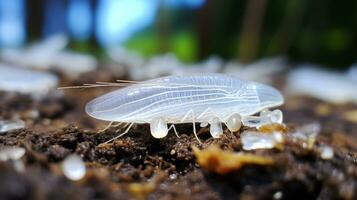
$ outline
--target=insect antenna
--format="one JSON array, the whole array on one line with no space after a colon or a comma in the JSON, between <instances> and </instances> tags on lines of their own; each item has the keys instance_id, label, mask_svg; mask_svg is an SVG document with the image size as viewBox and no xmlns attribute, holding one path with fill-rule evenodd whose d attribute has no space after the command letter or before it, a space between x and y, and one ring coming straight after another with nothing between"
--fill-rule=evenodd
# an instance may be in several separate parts
<instances>
[{"instance_id":1,"label":"insect antenna","mask_svg":"<svg viewBox=\"0 0 357 200\"><path fill-rule=\"evenodd\" d=\"M82 85L78 86L67 86L56 88L61 90L64 89L79 89L88 88L105 87L125 87L130 85L131 84L124 83L108 82L98 82L94 83L86 83Z\"/></svg>"},{"instance_id":2,"label":"insect antenna","mask_svg":"<svg viewBox=\"0 0 357 200\"><path fill-rule=\"evenodd\" d=\"M92 88L99 87L98 85L92 84L83 84L85 85L77 86L67 86L56 88L60 90L69 89L79 89L88 88Z\"/></svg>"},{"instance_id":3,"label":"insect antenna","mask_svg":"<svg viewBox=\"0 0 357 200\"><path fill-rule=\"evenodd\" d=\"M132 83L133 84L140 83L140 81L128 80L119 79L117 80L116 81L116 82L121 83Z\"/></svg>"}]
</instances>

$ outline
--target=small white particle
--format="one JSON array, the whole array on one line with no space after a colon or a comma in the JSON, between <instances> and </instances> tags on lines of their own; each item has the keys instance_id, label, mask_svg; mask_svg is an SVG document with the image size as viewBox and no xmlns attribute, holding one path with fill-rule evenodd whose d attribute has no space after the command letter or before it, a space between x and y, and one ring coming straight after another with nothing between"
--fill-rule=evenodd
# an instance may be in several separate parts
<instances>
[{"instance_id":1,"label":"small white particle","mask_svg":"<svg viewBox=\"0 0 357 200\"><path fill-rule=\"evenodd\" d=\"M202 122L200 123L200 127L204 128L202 127L207 127L208 126L208 122Z\"/></svg>"},{"instance_id":2,"label":"small white particle","mask_svg":"<svg viewBox=\"0 0 357 200\"><path fill-rule=\"evenodd\" d=\"M295 95L307 95L328 102L341 104L351 102L357 102L356 89L356 80L353 80L353 70L348 77L348 75L344 73L340 73L333 71L328 71L322 69L318 66L308 64L303 66L297 67L297 69L293 70L288 74L286 91L288 91L288 95L294 96Z\"/></svg>"},{"instance_id":3,"label":"small white particle","mask_svg":"<svg viewBox=\"0 0 357 200\"><path fill-rule=\"evenodd\" d=\"M11 130L24 128L25 126L25 122L21 120L2 120L4 121L0 121L0 133L3 133Z\"/></svg>"},{"instance_id":4,"label":"small white particle","mask_svg":"<svg viewBox=\"0 0 357 200\"><path fill-rule=\"evenodd\" d=\"M270 149L275 147L279 144L283 142L284 138L280 132L266 133L262 133L254 131L246 131L241 134L241 140L243 147L244 150L264 149Z\"/></svg>"},{"instance_id":5,"label":"small white particle","mask_svg":"<svg viewBox=\"0 0 357 200\"><path fill-rule=\"evenodd\" d=\"M332 159L334 155L334 152L332 148L328 146L324 146L326 145L320 147L320 155L322 159Z\"/></svg>"},{"instance_id":6,"label":"small white particle","mask_svg":"<svg viewBox=\"0 0 357 200\"><path fill-rule=\"evenodd\" d=\"M62 167L64 175L69 179L74 181L82 179L85 175L86 171L85 164L80 156L79 156L75 154L68 156L63 162Z\"/></svg>"},{"instance_id":7,"label":"small white particle","mask_svg":"<svg viewBox=\"0 0 357 200\"><path fill-rule=\"evenodd\" d=\"M278 199L276 200L281 199L282 199L283 195L284 194L280 191L279 191L275 193L274 192L273 199Z\"/></svg>"},{"instance_id":8,"label":"small white particle","mask_svg":"<svg viewBox=\"0 0 357 200\"><path fill-rule=\"evenodd\" d=\"M173 174L169 175L169 178L172 180L177 179L177 174Z\"/></svg>"},{"instance_id":9,"label":"small white particle","mask_svg":"<svg viewBox=\"0 0 357 200\"><path fill-rule=\"evenodd\" d=\"M26 152L24 148L13 146L15 147L5 147L0 150L0 161L15 160L17 160L21 158L25 153Z\"/></svg>"}]
</instances>

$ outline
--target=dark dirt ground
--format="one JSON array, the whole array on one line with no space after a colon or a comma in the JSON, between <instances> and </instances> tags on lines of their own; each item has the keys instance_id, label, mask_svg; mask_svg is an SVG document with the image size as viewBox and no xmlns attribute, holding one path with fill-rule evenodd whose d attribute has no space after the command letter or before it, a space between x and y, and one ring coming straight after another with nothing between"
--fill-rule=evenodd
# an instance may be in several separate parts
<instances>
[{"instance_id":1,"label":"dark dirt ground","mask_svg":"<svg viewBox=\"0 0 357 200\"><path fill-rule=\"evenodd\" d=\"M286 103L282 108L285 122L290 130L305 124L316 122L321 124L321 131L313 148L309 150L297 144L289 142L285 144L283 150L272 149L251 151L251 153L273 158L274 165L246 165L227 174L219 174L204 170L197 164L191 147L196 146L203 149L213 144L217 145L222 149L237 152L243 152L239 137L240 132L232 134L227 132L219 139L211 138L206 128L201 129L199 136L204 144L199 144L192 134L192 128L190 124L178 126L179 139L172 133L160 140L154 138L149 134L149 125L136 125L128 134L112 143L105 145L98 145L117 135L119 130L112 128L101 134L98 130L104 127L105 123L91 118L84 113L84 105L91 99L110 90L109 88L66 90L64 96L53 94L41 100L34 100L27 95L0 93L0 119L8 119L19 117L26 122L26 128L15 130L0 134L0 146L20 146L26 149L26 154L22 159L25 164L25 172L16 172L11 162L0 162L0 199L203 199L357 199L357 105L335 105L305 97L297 97L286 99ZM86 176L79 181L70 181L62 174L61 163L65 157L73 153L80 155L86 163L87 171ZM97 81L111 81L116 80L109 73L97 71L83 75L76 81L67 81L66 85L77 85ZM317 149L320 144L327 144L334 149L334 158L327 160L321 159Z\"/></svg>"}]
</instances>

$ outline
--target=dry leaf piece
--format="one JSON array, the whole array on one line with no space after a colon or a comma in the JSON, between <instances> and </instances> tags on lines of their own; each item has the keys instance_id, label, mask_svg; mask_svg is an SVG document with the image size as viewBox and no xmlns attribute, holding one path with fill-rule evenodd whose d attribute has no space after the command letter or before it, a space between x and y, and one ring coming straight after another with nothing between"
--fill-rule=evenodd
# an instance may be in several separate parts
<instances>
[{"instance_id":1,"label":"dry leaf piece","mask_svg":"<svg viewBox=\"0 0 357 200\"><path fill-rule=\"evenodd\" d=\"M200 150L196 147L192 147L194 153L196 157L197 163L204 169L208 171L220 174L226 174L233 171L239 170L243 166L248 164L259 165L269 165L273 164L273 158L267 157L252 154L244 153L236 153L222 150L216 146L213 145L204 150Z\"/></svg>"}]
</instances>

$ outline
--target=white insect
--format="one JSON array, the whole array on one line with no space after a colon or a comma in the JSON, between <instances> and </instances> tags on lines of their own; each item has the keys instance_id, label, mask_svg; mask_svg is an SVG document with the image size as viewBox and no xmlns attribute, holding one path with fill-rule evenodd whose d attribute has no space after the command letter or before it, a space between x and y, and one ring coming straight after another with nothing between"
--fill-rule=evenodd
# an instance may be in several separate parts
<instances>
[{"instance_id":1,"label":"white insect","mask_svg":"<svg viewBox=\"0 0 357 200\"><path fill-rule=\"evenodd\" d=\"M149 123L152 136L156 138L164 138L172 128L178 136L174 124L181 123L193 123L200 122L202 127L210 123L210 132L213 137L216 138L223 134L222 123L226 124L230 131L237 131L240 129L242 120L244 125L251 126L258 126L267 123L275 122L282 123L282 114L280 110L276 110L271 112L266 109L283 104L284 100L280 92L269 86L262 84L243 80L229 76L220 74L204 74L200 75L178 76L169 76L141 82L133 82L127 81L119 83L108 84L99 82L99 85L106 86L113 86L132 85L114 91L99 97L89 102L86 106L86 112L91 116L98 119L114 122L122 122L130 125L124 132L113 140L128 132L131 127L134 123ZM199 140L196 134L195 126L193 126L193 130L195 137ZM259 112L261 112L260 116L251 116ZM98 85L87 85L88 87L99 86ZM168 124L173 124L169 127L168 128Z\"/></svg>"}]
</instances>

